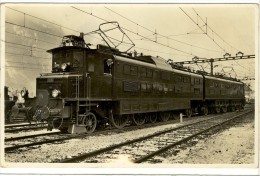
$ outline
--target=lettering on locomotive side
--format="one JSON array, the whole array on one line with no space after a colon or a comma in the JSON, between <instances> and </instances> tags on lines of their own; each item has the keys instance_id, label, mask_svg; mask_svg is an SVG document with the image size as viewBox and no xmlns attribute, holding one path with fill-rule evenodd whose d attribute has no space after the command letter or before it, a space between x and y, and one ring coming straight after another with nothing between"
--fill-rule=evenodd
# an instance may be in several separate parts
<instances>
[{"instance_id":1,"label":"lettering on locomotive side","mask_svg":"<svg viewBox=\"0 0 260 176\"><path fill-rule=\"evenodd\" d=\"M124 91L129 92L134 92L139 91L139 82L133 81L123 81L123 85Z\"/></svg>"}]
</instances>

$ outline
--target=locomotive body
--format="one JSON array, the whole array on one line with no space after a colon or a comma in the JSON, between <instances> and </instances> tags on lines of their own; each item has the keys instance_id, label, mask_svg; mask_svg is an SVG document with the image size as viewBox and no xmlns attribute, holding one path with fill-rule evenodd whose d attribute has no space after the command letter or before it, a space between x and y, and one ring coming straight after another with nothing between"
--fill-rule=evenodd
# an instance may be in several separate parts
<instances>
[{"instance_id":1,"label":"locomotive body","mask_svg":"<svg viewBox=\"0 0 260 176\"><path fill-rule=\"evenodd\" d=\"M228 110L233 111L237 109L239 110L243 107L245 103L244 84L241 82L213 77L209 76L204 76L205 81L205 100L208 105L211 109L217 113L221 111L223 112L227 112Z\"/></svg>"},{"instance_id":2,"label":"locomotive body","mask_svg":"<svg viewBox=\"0 0 260 176\"><path fill-rule=\"evenodd\" d=\"M39 108L38 113L43 119L47 119L49 124L49 129L56 128L72 133L83 132L93 132L97 125L105 125L109 123L118 128L122 128L131 118L136 125L141 125L146 121L155 122L158 116L161 120L167 120L175 112L182 112L189 116L194 112L198 112L207 114L209 109L215 110L227 108L234 107L239 108L243 106L244 93L243 90L243 83L197 74L190 72L174 69L167 63L162 58L149 56L143 56L133 57L127 54L120 53L117 49L112 49L102 45L98 45L97 49L90 49L84 42L83 37L71 36L65 36L62 43L63 46L49 50L53 55L52 66L52 73L46 73L37 78L37 105ZM225 88L230 85L230 89Z\"/></svg>"}]
</instances>

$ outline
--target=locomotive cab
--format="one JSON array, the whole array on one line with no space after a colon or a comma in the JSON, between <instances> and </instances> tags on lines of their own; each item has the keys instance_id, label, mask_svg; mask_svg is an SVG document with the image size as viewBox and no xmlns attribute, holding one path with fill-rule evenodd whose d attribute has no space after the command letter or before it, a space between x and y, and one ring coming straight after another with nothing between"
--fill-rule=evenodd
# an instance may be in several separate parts
<instances>
[{"instance_id":1,"label":"locomotive cab","mask_svg":"<svg viewBox=\"0 0 260 176\"><path fill-rule=\"evenodd\" d=\"M52 53L53 56L52 61L52 73L57 73L76 72L81 72L84 66L84 59L83 55L84 53L84 49L87 46L84 41L83 38L75 36L64 36L60 47L49 50L46 52Z\"/></svg>"},{"instance_id":2,"label":"locomotive cab","mask_svg":"<svg viewBox=\"0 0 260 176\"><path fill-rule=\"evenodd\" d=\"M93 109L101 108L107 106L107 102L111 100L112 96L112 80L114 60L113 56L103 51L101 45L96 49L90 49L84 42L83 38L75 36L65 36L63 39L60 47L48 50L48 52L52 53L52 73L42 73L41 76L37 78L37 103L38 109L36 115L40 119L48 120L50 128L68 129L76 121L82 123L87 123L92 124L97 122L85 122L79 120L81 115L83 116ZM101 99L101 97L103 102L97 101ZM103 113L99 116L105 116Z\"/></svg>"}]
</instances>

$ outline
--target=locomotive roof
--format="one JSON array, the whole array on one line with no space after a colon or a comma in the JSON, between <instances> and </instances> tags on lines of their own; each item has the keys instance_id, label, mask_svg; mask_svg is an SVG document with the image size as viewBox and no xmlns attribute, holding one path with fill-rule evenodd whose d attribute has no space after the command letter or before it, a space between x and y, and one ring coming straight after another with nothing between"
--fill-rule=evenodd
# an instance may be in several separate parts
<instances>
[{"instance_id":1,"label":"locomotive roof","mask_svg":"<svg viewBox=\"0 0 260 176\"><path fill-rule=\"evenodd\" d=\"M163 70L172 71L173 71L172 67L163 59L155 57L149 56L138 57L137 59L133 58L131 59L126 57L115 55L114 54L115 59L131 63L141 65L146 66Z\"/></svg>"},{"instance_id":2,"label":"locomotive roof","mask_svg":"<svg viewBox=\"0 0 260 176\"><path fill-rule=\"evenodd\" d=\"M175 69L171 69L173 68L161 58L153 57L149 56L149 57L153 62L148 63L141 60L130 59L122 56L114 55L115 59L118 60L124 61L129 63L136 64L144 66L149 66L147 67L155 68L163 70L171 71L171 72L183 74L188 75L199 77L203 78L202 77L202 75L190 72ZM146 57L148 57L147 55Z\"/></svg>"},{"instance_id":3,"label":"locomotive roof","mask_svg":"<svg viewBox=\"0 0 260 176\"><path fill-rule=\"evenodd\" d=\"M175 69L171 69L176 73L177 73L189 75L197 77L201 77L202 79L202 75L200 74L195 73L181 70Z\"/></svg>"},{"instance_id":4,"label":"locomotive roof","mask_svg":"<svg viewBox=\"0 0 260 176\"><path fill-rule=\"evenodd\" d=\"M151 55L151 58L155 63L158 69L161 69L169 71L173 71L172 67L167 63L166 62L164 59L156 57L152 57Z\"/></svg>"},{"instance_id":5,"label":"locomotive roof","mask_svg":"<svg viewBox=\"0 0 260 176\"><path fill-rule=\"evenodd\" d=\"M155 64L146 62L139 61L141 60L130 59L126 57L115 55L113 55L116 60L118 60L134 64L143 65L141 66L146 66L154 68L156 68Z\"/></svg>"},{"instance_id":6,"label":"locomotive roof","mask_svg":"<svg viewBox=\"0 0 260 176\"><path fill-rule=\"evenodd\" d=\"M91 49L81 47L79 46L62 46L54 48L46 51L49 53L50 53L61 50L68 49L86 49L90 50Z\"/></svg>"},{"instance_id":7,"label":"locomotive roof","mask_svg":"<svg viewBox=\"0 0 260 176\"><path fill-rule=\"evenodd\" d=\"M222 81L232 83L237 83L244 84L242 82L230 80L227 79L214 77L205 75L205 78L208 79Z\"/></svg>"}]
</instances>

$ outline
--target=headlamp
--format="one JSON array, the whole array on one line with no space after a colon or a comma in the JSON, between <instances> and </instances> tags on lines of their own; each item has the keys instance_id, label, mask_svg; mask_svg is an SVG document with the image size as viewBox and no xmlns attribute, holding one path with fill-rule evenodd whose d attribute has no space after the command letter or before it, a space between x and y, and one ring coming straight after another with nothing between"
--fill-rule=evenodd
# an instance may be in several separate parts
<instances>
[{"instance_id":1,"label":"headlamp","mask_svg":"<svg viewBox=\"0 0 260 176\"><path fill-rule=\"evenodd\" d=\"M61 66L61 68L64 72L67 66L66 62L65 64L64 62Z\"/></svg>"},{"instance_id":2,"label":"headlamp","mask_svg":"<svg viewBox=\"0 0 260 176\"><path fill-rule=\"evenodd\" d=\"M56 89L55 88L52 92L52 97L56 98L59 94L60 92L60 91Z\"/></svg>"}]
</instances>

